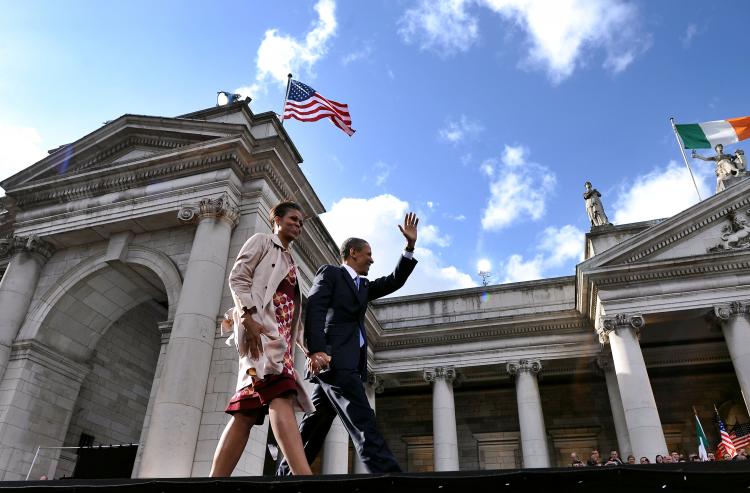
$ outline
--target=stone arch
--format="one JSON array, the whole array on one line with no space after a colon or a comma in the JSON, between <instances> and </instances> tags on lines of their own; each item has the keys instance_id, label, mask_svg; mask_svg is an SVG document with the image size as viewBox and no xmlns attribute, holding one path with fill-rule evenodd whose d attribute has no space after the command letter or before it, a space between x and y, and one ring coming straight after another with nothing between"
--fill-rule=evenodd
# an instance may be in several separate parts
<instances>
[{"instance_id":1,"label":"stone arch","mask_svg":"<svg viewBox=\"0 0 750 493\"><path fill-rule=\"evenodd\" d=\"M109 267L118 268L131 264L145 268L160 280L167 297L168 307L168 318L172 319L176 309L182 287L182 281L180 273L170 258L162 252L143 246L129 246L123 262L118 259L111 259L105 254L85 260L62 276L34 305L30 310L18 336L20 340L37 338L44 323L52 311L64 297L77 285L88 278ZM143 301L122 308L129 309Z\"/></svg>"}]
</instances>

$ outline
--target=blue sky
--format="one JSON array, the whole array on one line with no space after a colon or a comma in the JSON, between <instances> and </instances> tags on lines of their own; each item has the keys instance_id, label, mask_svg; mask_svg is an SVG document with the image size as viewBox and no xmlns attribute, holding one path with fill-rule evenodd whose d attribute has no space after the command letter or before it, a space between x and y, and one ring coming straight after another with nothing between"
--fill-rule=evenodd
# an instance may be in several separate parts
<instances>
[{"instance_id":1,"label":"blue sky","mask_svg":"<svg viewBox=\"0 0 750 493\"><path fill-rule=\"evenodd\" d=\"M421 214L420 266L402 294L465 287L479 283L477 262L489 261L493 284L573 274L589 224L581 194L587 179L601 192L608 219L617 224L669 216L696 203L697 197L678 150L667 118L689 123L749 115L746 85L750 68L740 53L745 45L750 3L743 1L518 0L276 1L209 2L187 1L139 1L117 2L0 0L0 178L6 178L46 155L46 150L74 140L125 113L173 116L214 105L217 89L251 94L253 112L281 111L286 73L290 72L325 96L349 104L356 134L350 138L327 121L313 123L287 122L285 126L305 159L302 168L329 212L322 218L336 240L352 235L367 237L373 245L376 275L390 270L402 244L395 224L407 209ZM714 192L712 165L695 161L694 170L704 198Z\"/></svg>"}]
</instances>

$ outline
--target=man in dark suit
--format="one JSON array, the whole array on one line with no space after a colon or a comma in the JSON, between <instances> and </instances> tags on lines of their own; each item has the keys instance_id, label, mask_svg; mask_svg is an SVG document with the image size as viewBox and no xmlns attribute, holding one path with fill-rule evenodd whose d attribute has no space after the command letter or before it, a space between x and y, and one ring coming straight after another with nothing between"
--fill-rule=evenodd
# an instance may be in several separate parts
<instances>
[{"instance_id":1,"label":"man in dark suit","mask_svg":"<svg viewBox=\"0 0 750 493\"><path fill-rule=\"evenodd\" d=\"M375 415L367 399L363 382L367 379L366 359L367 349L364 320L368 302L392 293L402 287L417 263L413 256L417 235L418 219L414 213L408 213L399 228L406 241L406 247L393 273L371 281L365 278L373 261L371 248L366 241L358 238L349 238L341 245L342 266L324 265L318 271L309 292L305 322L305 338L309 354L308 375L314 384L312 398L316 410L303 418L299 425L307 459L311 464L318 455L334 419L338 415L346 428L362 461L371 473L401 472L399 465L376 427ZM283 460L276 472L280 475L290 474L288 464Z\"/></svg>"}]
</instances>

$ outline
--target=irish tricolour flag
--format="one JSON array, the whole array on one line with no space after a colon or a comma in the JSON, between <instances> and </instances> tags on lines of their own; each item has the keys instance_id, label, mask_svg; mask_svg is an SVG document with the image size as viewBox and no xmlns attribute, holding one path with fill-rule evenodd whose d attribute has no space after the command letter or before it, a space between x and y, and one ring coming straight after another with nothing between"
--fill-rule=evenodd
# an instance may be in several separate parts
<instances>
[{"instance_id":1,"label":"irish tricolour flag","mask_svg":"<svg viewBox=\"0 0 750 493\"><path fill-rule=\"evenodd\" d=\"M713 148L718 144L725 145L735 143L750 138L750 116L744 117L693 124L679 124L675 125L678 133L682 140L684 147L688 149Z\"/></svg>"}]
</instances>

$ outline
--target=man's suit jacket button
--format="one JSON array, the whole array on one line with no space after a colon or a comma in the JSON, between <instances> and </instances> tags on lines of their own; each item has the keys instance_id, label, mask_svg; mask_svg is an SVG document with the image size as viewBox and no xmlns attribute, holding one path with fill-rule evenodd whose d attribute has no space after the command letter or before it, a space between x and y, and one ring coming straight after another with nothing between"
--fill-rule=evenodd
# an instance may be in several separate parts
<instances>
[{"instance_id":1,"label":"man's suit jacket button","mask_svg":"<svg viewBox=\"0 0 750 493\"><path fill-rule=\"evenodd\" d=\"M275 264L272 264L271 266L272 268L275 267Z\"/></svg>"}]
</instances>

